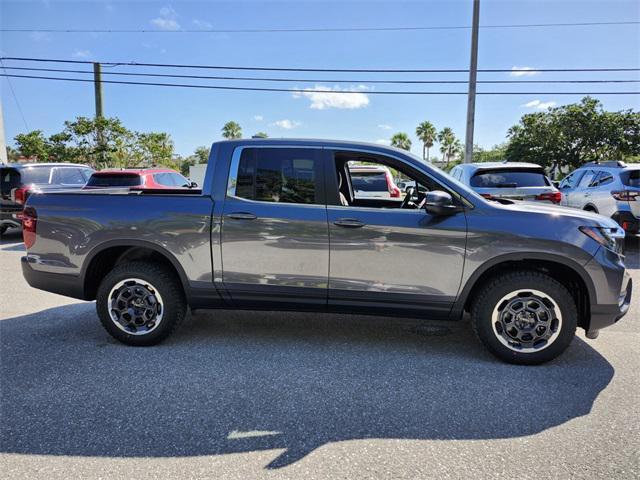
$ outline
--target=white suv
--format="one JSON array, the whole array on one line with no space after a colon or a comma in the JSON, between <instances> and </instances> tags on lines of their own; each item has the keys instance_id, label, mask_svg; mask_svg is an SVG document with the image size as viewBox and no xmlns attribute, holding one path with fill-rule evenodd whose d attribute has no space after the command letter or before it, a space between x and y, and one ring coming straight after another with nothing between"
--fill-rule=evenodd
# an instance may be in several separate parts
<instances>
[{"instance_id":1,"label":"white suv","mask_svg":"<svg viewBox=\"0 0 640 480\"><path fill-rule=\"evenodd\" d=\"M562 193L562 204L568 206L598 213L612 218L618 222L628 234L638 234L640 230L640 164L628 165L620 161L610 161L612 162L588 163L577 169L560 182L559 188Z\"/></svg>"}]
</instances>

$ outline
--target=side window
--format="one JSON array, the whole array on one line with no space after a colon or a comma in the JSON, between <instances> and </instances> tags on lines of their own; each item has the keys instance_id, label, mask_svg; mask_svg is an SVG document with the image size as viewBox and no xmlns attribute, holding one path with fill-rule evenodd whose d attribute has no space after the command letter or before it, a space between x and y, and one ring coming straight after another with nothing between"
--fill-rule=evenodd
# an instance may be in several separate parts
<instances>
[{"instance_id":1,"label":"side window","mask_svg":"<svg viewBox=\"0 0 640 480\"><path fill-rule=\"evenodd\" d=\"M451 172L451 176L454 178L459 180L461 175L461 168L459 167L454 167L454 168Z\"/></svg>"},{"instance_id":2,"label":"side window","mask_svg":"<svg viewBox=\"0 0 640 480\"><path fill-rule=\"evenodd\" d=\"M604 171L602 171L596 179L592 182L592 186L596 186L598 187L606 185L612 183L614 179L611 173Z\"/></svg>"},{"instance_id":3,"label":"side window","mask_svg":"<svg viewBox=\"0 0 640 480\"><path fill-rule=\"evenodd\" d=\"M154 179L155 182L163 186L171 187L175 186L172 179L171 174L167 173L157 173L153 175Z\"/></svg>"},{"instance_id":4,"label":"side window","mask_svg":"<svg viewBox=\"0 0 640 480\"><path fill-rule=\"evenodd\" d=\"M570 188L574 188L577 184L581 177L584 172L580 171L575 171L569 175L562 180L559 185L559 189Z\"/></svg>"},{"instance_id":5,"label":"side window","mask_svg":"<svg viewBox=\"0 0 640 480\"><path fill-rule=\"evenodd\" d=\"M174 186L179 187L189 186L189 182L186 178L181 175L177 173L172 173L168 175L170 175Z\"/></svg>"},{"instance_id":6,"label":"side window","mask_svg":"<svg viewBox=\"0 0 640 480\"><path fill-rule=\"evenodd\" d=\"M592 170L588 170L584 175L578 185L578 187L585 188L592 186L592 182L594 181L596 177L598 172Z\"/></svg>"},{"instance_id":7,"label":"side window","mask_svg":"<svg viewBox=\"0 0 640 480\"><path fill-rule=\"evenodd\" d=\"M84 185L86 182L85 178L83 174L82 169L76 168L55 168L54 183L58 184L67 185Z\"/></svg>"},{"instance_id":8,"label":"side window","mask_svg":"<svg viewBox=\"0 0 640 480\"><path fill-rule=\"evenodd\" d=\"M227 195L234 196L249 200L268 202L312 204L318 203L316 187L317 175L317 163L315 159L315 150L299 148L247 148L242 151L236 170L232 163L228 186Z\"/></svg>"}]
</instances>

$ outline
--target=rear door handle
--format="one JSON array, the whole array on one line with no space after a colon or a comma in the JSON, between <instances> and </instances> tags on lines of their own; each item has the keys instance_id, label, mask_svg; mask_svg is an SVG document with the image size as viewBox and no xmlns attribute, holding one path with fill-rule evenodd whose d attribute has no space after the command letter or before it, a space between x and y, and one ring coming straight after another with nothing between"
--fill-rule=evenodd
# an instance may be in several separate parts
<instances>
[{"instance_id":1,"label":"rear door handle","mask_svg":"<svg viewBox=\"0 0 640 480\"><path fill-rule=\"evenodd\" d=\"M232 219L243 220L254 220L258 217L254 214L245 212L233 212L235 213L228 214L227 217Z\"/></svg>"},{"instance_id":2,"label":"rear door handle","mask_svg":"<svg viewBox=\"0 0 640 480\"><path fill-rule=\"evenodd\" d=\"M356 219L348 218L341 218L334 222L334 225L346 228L360 228L366 225L362 222Z\"/></svg>"}]
</instances>

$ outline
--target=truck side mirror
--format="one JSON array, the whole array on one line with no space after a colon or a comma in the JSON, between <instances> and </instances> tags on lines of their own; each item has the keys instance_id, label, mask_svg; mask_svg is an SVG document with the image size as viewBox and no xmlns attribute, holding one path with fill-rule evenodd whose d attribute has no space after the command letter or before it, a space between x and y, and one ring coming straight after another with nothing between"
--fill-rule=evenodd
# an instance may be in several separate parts
<instances>
[{"instance_id":1,"label":"truck side mirror","mask_svg":"<svg viewBox=\"0 0 640 480\"><path fill-rule=\"evenodd\" d=\"M454 204L452 196L448 193L443 191L434 190L426 193L424 208L427 213L434 216L440 216L451 215L461 211L461 207Z\"/></svg>"}]
</instances>

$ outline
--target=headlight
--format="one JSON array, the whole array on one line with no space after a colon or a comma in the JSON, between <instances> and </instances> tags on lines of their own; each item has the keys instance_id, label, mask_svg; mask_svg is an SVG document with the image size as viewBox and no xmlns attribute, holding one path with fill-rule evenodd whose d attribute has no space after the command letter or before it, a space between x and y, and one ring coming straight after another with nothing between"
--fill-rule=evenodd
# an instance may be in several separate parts
<instances>
[{"instance_id":1,"label":"headlight","mask_svg":"<svg viewBox=\"0 0 640 480\"><path fill-rule=\"evenodd\" d=\"M582 226L578 229L604 247L618 254L621 254L625 236L624 230L618 227L600 227Z\"/></svg>"}]
</instances>

